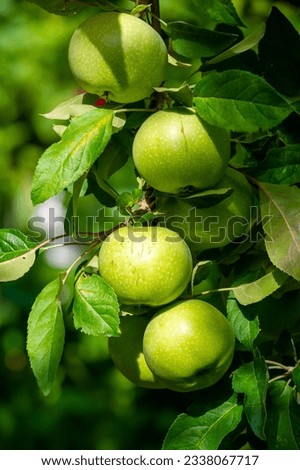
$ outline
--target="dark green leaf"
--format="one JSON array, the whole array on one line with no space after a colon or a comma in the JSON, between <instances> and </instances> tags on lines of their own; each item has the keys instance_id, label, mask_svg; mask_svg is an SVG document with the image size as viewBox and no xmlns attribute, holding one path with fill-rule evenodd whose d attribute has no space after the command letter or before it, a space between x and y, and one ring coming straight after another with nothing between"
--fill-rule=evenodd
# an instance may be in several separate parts
<instances>
[{"instance_id":1,"label":"dark green leaf","mask_svg":"<svg viewBox=\"0 0 300 470\"><path fill-rule=\"evenodd\" d=\"M0 282L6 282L15 280L23 276L31 267L35 261L37 243L32 241L25 235L17 229L0 229Z\"/></svg>"},{"instance_id":2,"label":"dark green leaf","mask_svg":"<svg viewBox=\"0 0 300 470\"><path fill-rule=\"evenodd\" d=\"M206 260L202 261L198 261L193 270L192 277L191 282L192 280L192 285L196 286L198 284L204 280L209 276L211 269L214 265L213 261L209 260Z\"/></svg>"},{"instance_id":3,"label":"dark green leaf","mask_svg":"<svg viewBox=\"0 0 300 470\"><path fill-rule=\"evenodd\" d=\"M226 33L200 28L191 24L186 23L182 21L168 23L167 32L172 39L172 46L175 52L185 57L193 59L215 55L223 51L233 43L237 39L237 35Z\"/></svg>"},{"instance_id":4,"label":"dark green leaf","mask_svg":"<svg viewBox=\"0 0 300 470\"><path fill-rule=\"evenodd\" d=\"M284 381L277 381L269 384L269 392L267 406L267 414L266 433L268 449L273 450L300 450L300 407L296 401L296 391Z\"/></svg>"},{"instance_id":5,"label":"dark green leaf","mask_svg":"<svg viewBox=\"0 0 300 470\"><path fill-rule=\"evenodd\" d=\"M259 319L261 330L261 335L267 340L276 340L283 331L291 331L289 332L297 331L299 327L300 295L300 290L295 290L297 291L288 292L284 294L279 298L271 296L258 303L248 307L256 308Z\"/></svg>"},{"instance_id":6,"label":"dark green leaf","mask_svg":"<svg viewBox=\"0 0 300 470\"><path fill-rule=\"evenodd\" d=\"M255 132L261 129L268 129L273 127L278 124L290 114L292 109L288 102L283 99L263 78L246 71L238 70L228 70L220 73L210 73L203 77L197 84L194 91L194 101L197 112L203 119L213 125L234 131L243 132Z\"/></svg>"},{"instance_id":7,"label":"dark green leaf","mask_svg":"<svg viewBox=\"0 0 300 470\"><path fill-rule=\"evenodd\" d=\"M98 160L96 170L97 174L101 176L102 179L107 180L115 173L124 166L128 159L129 155L124 147L118 138L118 133L112 136L110 141Z\"/></svg>"},{"instance_id":8,"label":"dark green leaf","mask_svg":"<svg viewBox=\"0 0 300 470\"><path fill-rule=\"evenodd\" d=\"M88 185L86 195L93 194L98 201L105 206L110 207L115 207L116 205L117 195L110 186L93 171L88 173L87 181Z\"/></svg>"},{"instance_id":9,"label":"dark green leaf","mask_svg":"<svg viewBox=\"0 0 300 470\"><path fill-rule=\"evenodd\" d=\"M300 363L298 363L298 364L293 370L292 374L293 380L298 390L299 393L300 389Z\"/></svg>"},{"instance_id":10,"label":"dark green leaf","mask_svg":"<svg viewBox=\"0 0 300 470\"><path fill-rule=\"evenodd\" d=\"M280 185L265 183L260 185L260 193L262 220L266 235L265 244L267 252L273 264L281 270L300 281L300 213L299 209L300 205L300 189L295 186Z\"/></svg>"},{"instance_id":11,"label":"dark green leaf","mask_svg":"<svg viewBox=\"0 0 300 470\"><path fill-rule=\"evenodd\" d=\"M28 319L27 348L31 366L40 388L45 395L48 395L53 385L56 373L62 354L64 342L64 325L61 305L58 296L61 288L60 279L55 279L44 288L38 296L34 303Z\"/></svg>"},{"instance_id":12,"label":"dark green leaf","mask_svg":"<svg viewBox=\"0 0 300 470\"><path fill-rule=\"evenodd\" d=\"M300 100L297 101L292 104L292 105L295 110L299 115L300 113Z\"/></svg>"},{"instance_id":13,"label":"dark green leaf","mask_svg":"<svg viewBox=\"0 0 300 470\"><path fill-rule=\"evenodd\" d=\"M241 393L245 394L244 403L245 414L246 414L248 421L254 433L261 439L265 439L265 434L264 430L266 421L266 400L268 381L268 371L264 360L260 358L255 358L253 362L241 366L233 373L233 388L236 393Z\"/></svg>"},{"instance_id":14,"label":"dark green leaf","mask_svg":"<svg viewBox=\"0 0 300 470\"><path fill-rule=\"evenodd\" d=\"M202 11L205 15L209 15L212 19L218 23L223 24L233 25L244 26L236 11L234 6L230 0L193 0L194 4L198 7L200 15Z\"/></svg>"},{"instance_id":15,"label":"dark green leaf","mask_svg":"<svg viewBox=\"0 0 300 470\"><path fill-rule=\"evenodd\" d=\"M300 135L299 131L300 125L300 105L299 108L299 114L292 112L278 127L278 137L287 145L300 144ZM294 103L293 106L294 108Z\"/></svg>"},{"instance_id":16,"label":"dark green leaf","mask_svg":"<svg viewBox=\"0 0 300 470\"><path fill-rule=\"evenodd\" d=\"M75 328L80 329L84 333L96 336L102 335L109 336L118 336L119 314L119 305L116 295L111 287L96 273L91 276L81 275L76 284L73 311Z\"/></svg>"},{"instance_id":17,"label":"dark green leaf","mask_svg":"<svg viewBox=\"0 0 300 470\"><path fill-rule=\"evenodd\" d=\"M64 133L61 140L48 148L41 157L38 163L33 180L31 196L34 204L40 203L57 194L72 183L79 179L92 165L105 148L111 136L112 130L112 124L113 112L106 110L95 109L80 116L74 118Z\"/></svg>"},{"instance_id":18,"label":"dark green leaf","mask_svg":"<svg viewBox=\"0 0 300 470\"><path fill-rule=\"evenodd\" d=\"M266 29L265 34L259 44L259 56L264 76L269 83L280 92L288 96L297 96L300 92L300 36L294 27L278 8L273 7L270 15L266 23Z\"/></svg>"},{"instance_id":19,"label":"dark green leaf","mask_svg":"<svg viewBox=\"0 0 300 470\"><path fill-rule=\"evenodd\" d=\"M208 393L197 407L197 413L179 415L170 428L164 441L163 446L163 450L216 450L224 437L236 428L242 418L243 410L243 406L237 402L237 395L233 394L227 401L220 403L214 403Z\"/></svg>"},{"instance_id":20,"label":"dark green leaf","mask_svg":"<svg viewBox=\"0 0 300 470\"><path fill-rule=\"evenodd\" d=\"M261 181L277 184L289 184L287 185L295 184L300 182L300 143L279 148L275 148L268 151L266 159L264 160L252 174Z\"/></svg>"},{"instance_id":21,"label":"dark green leaf","mask_svg":"<svg viewBox=\"0 0 300 470\"><path fill-rule=\"evenodd\" d=\"M230 292L227 302L227 316L233 328L236 337L249 351L253 350L253 343L260 331L259 321L257 317L250 311L245 307L239 304L235 297L233 292Z\"/></svg>"}]
</instances>

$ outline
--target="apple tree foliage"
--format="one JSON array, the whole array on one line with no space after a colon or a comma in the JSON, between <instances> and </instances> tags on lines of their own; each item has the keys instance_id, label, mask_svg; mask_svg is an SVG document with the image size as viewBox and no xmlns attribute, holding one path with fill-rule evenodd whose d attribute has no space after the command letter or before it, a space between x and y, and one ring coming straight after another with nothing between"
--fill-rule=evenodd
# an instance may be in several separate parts
<instances>
[{"instance_id":1,"label":"apple tree foliage","mask_svg":"<svg viewBox=\"0 0 300 470\"><path fill-rule=\"evenodd\" d=\"M154 195L139 177L129 192L111 184L111 178L130 162L133 136L146 117L165 105L193 107L201 118L211 124L231 132L231 165L246 175L256 194L256 204L249 236L222 249L202 253L196 261L188 295L217 302L231 323L236 337L236 350L231 368L221 382L208 391L195 392L195 402L177 418L166 433L163 449L237 449L241 448L300 449L300 151L300 36L297 28L278 7L273 6L265 23L252 30L245 25L230 0L191 0L186 8L192 8L189 23L186 17L167 22L159 18L159 2L116 2L103 0L31 0L50 13L69 16L87 7L100 11L126 11L143 18L160 33L168 46L170 79L154 91L151 99L128 105L108 103L96 96L81 93L60 104L43 117L52 120L58 141L48 147L39 160L32 182L31 198L34 205L40 204L63 191L67 194L65 233L61 236L45 240L12 228L0 229L0 282L13 281L26 274L40 253L57 245L72 243L81 247L81 255L67 269L45 286L36 299L29 314L27 344L28 356L39 387L46 396L53 386L64 348L66 319L72 316L75 328L89 335L118 336L119 314L120 307L113 289L100 277L94 259L106 232L81 232L79 200L92 193L102 207L117 210L116 227L125 222L152 223L156 218ZM228 189L221 191L205 191L194 198L195 203L210 205L226 196ZM209 277L213 265L218 267L217 285L210 291L199 292L198 285Z\"/></svg>"}]
</instances>

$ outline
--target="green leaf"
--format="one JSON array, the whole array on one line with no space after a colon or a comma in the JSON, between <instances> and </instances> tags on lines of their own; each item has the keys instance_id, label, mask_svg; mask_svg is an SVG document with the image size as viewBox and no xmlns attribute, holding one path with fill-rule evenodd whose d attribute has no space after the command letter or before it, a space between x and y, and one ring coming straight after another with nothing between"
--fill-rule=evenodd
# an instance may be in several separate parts
<instances>
[{"instance_id":1,"label":"green leaf","mask_svg":"<svg viewBox=\"0 0 300 470\"><path fill-rule=\"evenodd\" d=\"M150 4L139 4L131 10L130 14L134 16L136 16L140 13L147 11L145 10L150 10Z\"/></svg>"},{"instance_id":2,"label":"green leaf","mask_svg":"<svg viewBox=\"0 0 300 470\"><path fill-rule=\"evenodd\" d=\"M266 433L268 449L273 450L300 450L300 407L297 403L295 390L284 381L277 381L269 384L269 390L267 406L267 414Z\"/></svg>"},{"instance_id":3,"label":"green leaf","mask_svg":"<svg viewBox=\"0 0 300 470\"><path fill-rule=\"evenodd\" d=\"M215 188L208 190L204 190L200 192L189 195L179 194L178 198L185 202L194 206L198 208L205 208L214 206L228 197L232 194L233 190L232 188Z\"/></svg>"},{"instance_id":4,"label":"green leaf","mask_svg":"<svg viewBox=\"0 0 300 470\"><path fill-rule=\"evenodd\" d=\"M44 117L51 120L68 120L73 117L81 115L87 112L95 109L95 106L90 105L84 103L85 98L85 94L79 94L72 98L57 105L53 110L48 113L41 115Z\"/></svg>"},{"instance_id":5,"label":"green leaf","mask_svg":"<svg viewBox=\"0 0 300 470\"><path fill-rule=\"evenodd\" d=\"M239 303L243 305L247 305L258 302L269 296L281 287L287 279L288 275L275 267L273 270L261 277L252 282L243 284L232 288L235 296Z\"/></svg>"},{"instance_id":6,"label":"green leaf","mask_svg":"<svg viewBox=\"0 0 300 470\"><path fill-rule=\"evenodd\" d=\"M263 74L267 81L280 92L288 96L298 96L300 92L300 35L289 21L278 8L273 7L270 15L266 23L266 29L265 34L259 44L259 57Z\"/></svg>"},{"instance_id":7,"label":"green leaf","mask_svg":"<svg viewBox=\"0 0 300 470\"><path fill-rule=\"evenodd\" d=\"M129 157L129 154L126 150L122 141L119 137L119 134L114 134L103 152L97 162L96 173L100 175L102 179L107 180L115 173L125 165ZM122 133L127 135L130 142L131 134L127 131L125 129Z\"/></svg>"},{"instance_id":8,"label":"green leaf","mask_svg":"<svg viewBox=\"0 0 300 470\"><path fill-rule=\"evenodd\" d=\"M242 418L243 412L243 406L238 403L237 395L233 394L229 399L224 402L213 403L208 393L197 405L197 411L193 410L192 414L183 414L179 415L170 428L163 443L163 450L216 450L224 437L236 428Z\"/></svg>"},{"instance_id":9,"label":"green leaf","mask_svg":"<svg viewBox=\"0 0 300 470\"><path fill-rule=\"evenodd\" d=\"M197 263L193 269L191 280L192 286L195 286L204 280L209 276L211 270L214 265L213 261L209 260L198 261Z\"/></svg>"},{"instance_id":10,"label":"green leaf","mask_svg":"<svg viewBox=\"0 0 300 470\"><path fill-rule=\"evenodd\" d=\"M166 30L172 40L172 46L175 52L185 57L194 59L216 55L223 51L233 43L237 39L237 35L204 29L182 21L169 22Z\"/></svg>"},{"instance_id":11,"label":"green leaf","mask_svg":"<svg viewBox=\"0 0 300 470\"><path fill-rule=\"evenodd\" d=\"M73 15L81 10L85 2L88 7L89 0L32 0L28 0L32 3L36 4L50 13L53 13L63 15Z\"/></svg>"},{"instance_id":12,"label":"green leaf","mask_svg":"<svg viewBox=\"0 0 300 470\"><path fill-rule=\"evenodd\" d=\"M143 195L143 191L141 189L137 188L130 192L125 192L121 193L117 201L117 205L121 214L126 215L128 215L135 205L139 203Z\"/></svg>"},{"instance_id":13,"label":"green leaf","mask_svg":"<svg viewBox=\"0 0 300 470\"><path fill-rule=\"evenodd\" d=\"M169 93L167 94L176 101L183 105L188 107L192 107L193 101L193 95L190 86L187 84L183 84L182 86L175 88L160 87L156 87L154 88L157 92L162 93Z\"/></svg>"},{"instance_id":14,"label":"green leaf","mask_svg":"<svg viewBox=\"0 0 300 470\"><path fill-rule=\"evenodd\" d=\"M20 231L16 229L0 229L0 263L4 262L23 255L27 253L31 250L37 247L38 243L31 240L28 236L24 234Z\"/></svg>"},{"instance_id":15,"label":"green leaf","mask_svg":"<svg viewBox=\"0 0 300 470\"><path fill-rule=\"evenodd\" d=\"M261 302L250 307L257 309L259 318L261 331L261 336L268 340L277 340L283 331L298 331L300 304L300 290L294 290L296 291L287 292L279 298L272 296L265 299ZM288 311L288 315L284 313Z\"/></svg>"},{"instance_id":16,"label":"green leaf","mask_svg":"<svg viewBox=\"0 0 300 470\"><path fill-rule=\"evenodd\" d=\"M115 293L111 287L96 273L91 276L81 275L76 284L73 311L75 328L80 329L84 333L96 336L102 335L109 336L118 336L119 314L119 304Z\"/></svg>"},{"instance_id":17,"label":"green leaf","mask_svg":"<svg viewBox=\"0 0 300 470\"><path fill-rule=\"evenodd\" d=\"M291 145L288 145L284 147L271 149L267 153L266 157L252 173L255 177L261 181L276 184L283 184L292 185L300 182L300 144L295 144Z\"/></svg>"},{"instance_id":18,"label":"green leaf","mask_svg":"<svg viewBox=\"0 0 300 470\"><path fill-rule=\"evenodd\" d=\"M231 324L236 337L248 350L253 351L253 343L260 331L259 321L257 316L253 315L252 311L247 310L247 308L240 305L235 297L233 292L231 291L228 297L227 304L227 317Z\"/></svg>"},{"instance_id":19,"label":"green leaf","mask_svg":"<svg viewBox=\"0 0 300 470\"><path fill-rule=\"evenodd\" d=\"M105 206L112 207L116 206L116 202L118 194L105 180L100 177L98 172L90 171L87 177L88 188L87 189L86 195L93 194L98 201Z\"/></svg>"},{"instance_id":20,"label":"green leaf","mask_svg":"<svg viewBox=\"0 0 300 470\"><path fill-rule=\"evenodd\" d=\"M31 268L35 261L37 243L32 241L25 235L17 229L0 229L0 282L6 282L15 280L23 276Z\"/></svg>"},{"instance_id":21,"label":"green leaf","mask_svg":"<svg viewBox=\"0 0 300 470\"><path fill-rule=\"evenodd\" d=\"M57 194L69 185L79 179L92 165L105 148L111 136L112 130L112 124L113 112L106 110L95 109L80 116L74 118L64 133L60 141L50 146L43 154L38 163L33 179L31 196L34 204L40 203Z\"/></svg>"},{"instance_id":22,"label":"green leaf","mask_svg":"<svg viewBox=\"0 0 300 470\"><path fill-rule=\"evenodd\" d=\"M241 393L245 394L244 403L244 410L249 423L254 433L261 439L265 440L265 432L264 432L267 414L266 411L266 399L269 375L265 362L262 358L255 358L253 362L242 365L233 373L233 388L236 393Z\"/></svg>"},{"instance_id":23,"label":"green leaf","mask_svg":"<svg viewBox=\"0 0 300 470\"><path fill-rule=\"evenodd\" d=\"M213 65L232 58L247 51L248 51L258 44L264 34L265 30L265 24L260 25L255 31L245 38L232 46L228 49L210 60L206 61L205 65Z\"/></svg>"},{"instance_id":24,"label":"green leaf","mask_svg":"<svg viewBox=\"0 0 300 470\"><path fill-rule=\"evenodd\" d=\"M300 114L300 100L297 101L293 103L292 104L293 109L299 114Z\"/></svg>"},{"instance_id":25,"label":"green leaf","mask_svg":"<svg viewBox=\"0 0 300 470\"><path fill-rule=\"evenodd\" d=\"M194 101L197 113L210 124L230 130L240 132L255 132L261 129L269 129L280 123L284 119L291 113L292 109L288 102L282 97L262 78L249 72L241 70L228 70L218 73L210 73L204 76L197 84L194 91Z\"/></svg>"},{"instance_id":26,"label":"green leaf","mask_svg":"<svg viewBox=\"0 0 300 470\"><path fill-rule=\"evenodd\" d=\"M298 363L298 364L293 370L292 375L293 381L295 384L298 390L299 393L300 389L300 363Z\"/></svg>"},{"instance_id":27,"label":"green leaf","mask_svg":"<svg viewBox=\"0 0 300 470\"><path fill-rule=\"evenodd\" d=\"M218 23L222 24L226 24L234 26L244 26L236 11L234 6L230 0L193 0L194 4L198 7L199 11L199 16L203 12L204 14L209 15L212 19Z\"/></svg>"},{"instance_id":28,"label":"green leaf","mask_svg":"<svg viewBox=\"0 0 300 470\"><path fill-rule=\"evenodd\" d=\"M266 249L272 263L281 270L300 281L300 213L299 209L300 205L300 189L295 186L280 185L265 183L260 185L260 195L262 219L264 230L266 234L265 243Z\"/></svg>"},{"instance_id":29,"label":"green leaf","mask_svg":"<svg viewBox=\"0 0 300 470\"><path fill-rule=\"evenodd\" d=\"M61 287L60 279L58 278L47 285L41 292L36 299L34 303L28 319L27 346L28 354L33 371L39 386L44 395L48 395L52 388L56 373L62 354L64 342L64 324L60 301L58 297Z\"/></svg>"}]
</instances>

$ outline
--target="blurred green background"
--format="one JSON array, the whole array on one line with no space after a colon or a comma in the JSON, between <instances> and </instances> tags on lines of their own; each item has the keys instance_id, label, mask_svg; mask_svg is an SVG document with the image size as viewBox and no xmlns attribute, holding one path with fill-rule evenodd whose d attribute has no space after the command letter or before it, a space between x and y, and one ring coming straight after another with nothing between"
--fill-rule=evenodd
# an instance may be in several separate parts
<instances>
[{"instance_id":1,"label":"blurred green background","mask_svg":"<svg viewBox=\"0 0 300 470\"><path fill-rule=\"evenodd\" d=\"M71 324L67 326L66 345L55 388L47 399L39 392L26 355L26 326L28 314L36 296L47 283L52 280L74 254L68 251L65 257L55 251L53 256L46 254L40 257L30 272L23 278L15 282L0 285L0 449L159 449L166 431L179 412L184 412L195 397L173 392L137 389L117 372L108 357L106 340L87 336L74 331ZM86 9L78 16L62 17L48 14L37 6L18 0L1 0L0 5L0 227L14 227L26 232L28 219L35 215L47 216L50 207L55 207L56 215L62 215L64 211L63 199L58 198L41 207L33 208L30 201L31 178L36 164L44 149L57 139L49 121L40 116L61 102L75 95L76 87L67 64L67 47L72 32L83 19L95 11ZM266 18L273 4L277 4L292 19L299 22L299 10L292 7L298 2L274 2L267 0L240 0L233 2L247 25L254 26ZM191 0L172 1L161 0L161 9L165 19L183 19L200 23L195 15ZM96 201L88 196L84 203L84 211L91 214L99 208Z\"/></svg>"}]
</instances>

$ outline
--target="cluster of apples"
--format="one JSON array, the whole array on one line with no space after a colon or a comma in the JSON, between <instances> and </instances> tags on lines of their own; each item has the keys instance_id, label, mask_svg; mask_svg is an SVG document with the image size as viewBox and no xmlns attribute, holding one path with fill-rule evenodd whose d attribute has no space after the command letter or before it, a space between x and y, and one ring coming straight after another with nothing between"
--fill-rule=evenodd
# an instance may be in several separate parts
<instances>
[{"instance_id":1,"label":"cluster of apples","mask_svg":"<svg viewBox=\"0 0 300 470\"><path fill-rule=\"evenodd\" d=\"M112 359L121 372L136 385L153 388L167 388L180 392L197 390L211 386L223 376L231 364L235 342L231 325L223 314L208 302L182 296L191 280L194 258L205 249L223 247L245 231L245 223L236 224L236 216L248 221L253 191L244 176L228 166L230 154L230 137L227 131L216 128L203 121L192 108L179 106L160 109L149 116L137 130L132 149L133 160L138 173L157 194L157 211L165 215L158 225L142 227L128 226L117 229L104 240L99 251L99 273L115 290L123 310L120 320L120 336L108 339ZM166 46L160 35L141 19L126 13L106 12L87 19L75 32L70 42L69 59L71 69L81 88L117 103L133 103L150 97L154 87L158 87L165 80L168 58ZM230 188L232 192L224 199L210 207L198 207L188 202L193 199L183 197L212 189ZM124 314L127 305L151 307L143 314ZM174 229L174 217L177 223Z\"/></svg>"}]
</instances>

